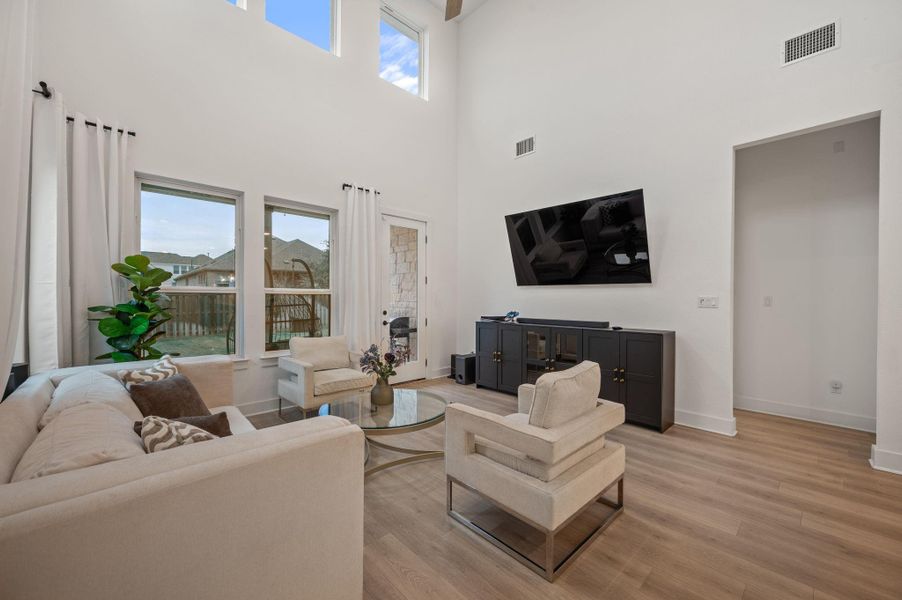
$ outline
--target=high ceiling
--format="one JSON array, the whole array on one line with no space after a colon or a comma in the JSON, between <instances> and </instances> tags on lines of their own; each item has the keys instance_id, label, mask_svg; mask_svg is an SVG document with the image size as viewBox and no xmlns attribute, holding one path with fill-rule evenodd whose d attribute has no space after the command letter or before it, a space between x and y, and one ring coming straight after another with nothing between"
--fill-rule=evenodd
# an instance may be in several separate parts
<instances>
[{"instance_id":1,"label":"high ceiling","mask_svg":"<svg viewBox=\"0 0 902 600\"><path fill-rule=\"evenodd\" d=\"M463 8L460 16L455 19L459 21L466 18L470 14L489 0L463 0ZM444 11L445 7L445 0L428 0L438 8Z\"/></svg>"}]
</instances>

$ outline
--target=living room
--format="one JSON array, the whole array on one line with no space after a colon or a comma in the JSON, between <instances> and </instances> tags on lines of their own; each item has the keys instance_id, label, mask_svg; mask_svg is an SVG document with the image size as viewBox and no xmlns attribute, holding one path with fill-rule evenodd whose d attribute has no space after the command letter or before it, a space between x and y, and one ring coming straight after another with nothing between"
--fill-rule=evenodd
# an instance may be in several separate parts
<instances>
[{"instance_id":1,"label":"living room","mask_svg":"<svg viewBox=\"0 0 902 600\"><path fill-rule=\"evenodd\" d=\"M901 6L892 0L721 3L501 0L90 0L8 0L0 10L5 49L0 55L0 191L4 204L0 369L13 372L0 412L4 483L0 487L0 597L144 598L163 590L207 598L899 598L902 548L902 276L902 170ZM139 426L125 444L142 456L101 460L30 475L43 433L68 412L55 397L67 377L126 372L151 379L178 373L191 381L202 417L224 414L232 436L153 453ZM563 458L537 425L544 386L569 384L564 410L575 410L577 391L596 387L584 414L596 432ZM586 460L598 462L599 478L568 504L556 495ZM118 383L112 392L136 424L163 415ZM163 539L125 546L125 535L151 536L155 528L196 540L165 557ZM144 318L120 308L133 284L161 311ZM539 498L516 505L536 489L555 507L545 523ZM483 458L517 473L495 483ZM600 228L613 221L618 242L603 241ZM496 432L499 456L482 443Z\"/></svg>"}]
</instances>

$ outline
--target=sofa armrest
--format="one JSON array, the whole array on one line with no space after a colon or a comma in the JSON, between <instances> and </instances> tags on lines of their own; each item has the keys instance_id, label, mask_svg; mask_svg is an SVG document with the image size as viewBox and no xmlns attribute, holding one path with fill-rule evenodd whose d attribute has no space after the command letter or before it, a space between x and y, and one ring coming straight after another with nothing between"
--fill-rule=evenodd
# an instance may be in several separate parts
<instances>
[{"instance_id":1,"label":"sofa armrest","mask_svg":"<svg viewBox=\"0 0 902 600\"><path fill-rule=\"evenodd\" d=\"M301 360L289 357L279 357L278 364L280 368L293 374L296 379L298 390L308 398L313 398L314 394L314 369L313 365ZM302 399L287 398L287 400L294 402L300 406L303 406Z\"/></svg>"},{"instance_id":2,"label":"sofa armrest","mask_svg":"<svg viewBox=\"0 0 902 600\"><path fill-rule=\"evenodd\" d=\"M535 392L535 385L531 384L521 384L518 388L518 413L526 414L530 412L534 400Z\"/></svg>"},{"instance_id":3,"label":"sofa armrest","mask_svg":"<svg viewBox=\"0 0 902 600\"><path fill-rule=\"evenodd\" d=\"M363 353L354 351L349 351L349 368L356 370L360 369L360 360L362 359Z\"/></svg>"},{"instance_id":4,"label":"sofa armrest","mask_svg":"<svg viewBox=\"0 0 902 600\"><path fill-rule=\"evenodd\" d=\"M305 597L332 600L362 597L364 437L360 429L336 417L321 417L78 470L0 487L0 578L6 598L66 598L72 600L123 598L146 600L160 597L238 599L257 597L282 600L294 599L302 589ZM71 548L90 548L90 552L72 552Z\"/></svg>"}]
</instances>

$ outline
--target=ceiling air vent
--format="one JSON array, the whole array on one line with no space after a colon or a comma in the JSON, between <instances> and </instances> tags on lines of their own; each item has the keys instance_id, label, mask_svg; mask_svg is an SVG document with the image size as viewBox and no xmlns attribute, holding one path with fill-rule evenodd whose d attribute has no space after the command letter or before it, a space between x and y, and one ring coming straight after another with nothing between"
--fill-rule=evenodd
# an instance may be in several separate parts
<instances>
[{"instance_id":1,"label":"ceiling air vent","mask_svg":"<svg viewBox=\"0 0 902 600\"><path fill-rule=\"evenodd\" d=\"M783 54L783 66L788 65L839 47L839 22L837 21L794 37L784 41Z\"/></svg>"},{"instance_id":2,"label":"ceiling air vent","mask_svg":"<svg viewBox=\"0 0 902 600\"><path fill-rule=\"evenodd\" d=\"M517 142L515 149L515 159L535 152L535 137L533 136Z\"/></svg>"}]
</instances>

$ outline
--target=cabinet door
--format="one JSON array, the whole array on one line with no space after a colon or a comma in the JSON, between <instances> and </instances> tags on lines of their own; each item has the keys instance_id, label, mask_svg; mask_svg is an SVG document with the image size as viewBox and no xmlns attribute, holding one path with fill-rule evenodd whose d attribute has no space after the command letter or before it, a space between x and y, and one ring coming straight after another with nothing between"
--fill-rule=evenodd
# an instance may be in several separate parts
<instances>
[{"instance_id":1,"label":"cabinet door","mask_svg":"<svg viewBox=\"0 0 902 600\"><path fill-rule=\"evenodd\" d=\"M524 368L523 357L524 353L523 340L523 328L518 325L500 325L499 330L499 344L500 356L498 390L515 393L524 379Z\"/></svg>"},{"instance_id":2,"label":"cabinet door","mask_svg":"<svg viewBox=\"0 0 902 600\"><path fill-rule=\"evenodd\" d=\"M624 369L623 396L625 400L626 420L661 428L661 387L662 339L661 335L637 333L621 333L621 365Z\"/></svg>"},{"instance_id":3,"label":"cabinet door","mask_svg":"<svg viewBox=\"0 0 902 600\"><path fill-rule=\"evenodd\" d=\"M498 350L498 325L494 323L482 322L476 322L476 385L493 389L498 389L498 363L495 358Z\"/></svg>"},{"instance_id":4,"label":"cabinet door","mask_svg":"<svg viewBox=\"0 0 902 600\"><path fill-rule=\"evenodd\" d=\"M623 402L622 393L623 385L619 383L620 375L619 371L620 363L620 335L617 331L597 330L583 330L583 354L582 359L598 363L601 369L601 383L599 397L608 400Z\"/></svg>"},{"instance_id":5,"label":"cabinet door","mask_svg":"<svg viewBox=\"0 0 902 600\"><path fill-rule=\"evenodd\" d=\"M551 332L550 344L552 367L554 371L566 370L578 364L582 361L583 351L583 346L582 341L583 333L581 329L563 328L553 328Z\"/></svg>"},{"instance_id":6,"label":"cabinet door","mask_svg":"<svg viewBox=\"0 0 902 600\"><path fill-rule=\"evenodd\" d=\"M551 329L546 327L522 327L525 338L524 382L534 384L540 376L549 370L551 357L550 350Z\"/></svg>"}]
</instances>

